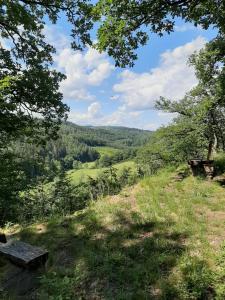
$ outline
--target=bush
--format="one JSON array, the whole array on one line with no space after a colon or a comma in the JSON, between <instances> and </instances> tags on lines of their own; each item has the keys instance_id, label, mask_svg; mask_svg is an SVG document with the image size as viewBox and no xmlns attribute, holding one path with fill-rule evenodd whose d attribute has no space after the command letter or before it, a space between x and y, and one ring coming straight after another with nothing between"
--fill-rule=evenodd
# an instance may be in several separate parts
<instances>
[{"instance_id":1,"label":"bush","mask_svg":"<svg viewBox=\"0 0 225 300\"><path fill-rule=\"evenodd\" d=\"M132 172L130 168L125 168L118 174L117 170L113 168L105 169L96 179L90 178L85 182L81 182L74 186L67 177L65 172L63 172L57 177L53 183L49 184L42 183L35 188L22 193L20 200L17 206L17 212L18 220L22 223L30 222L58 215L67 215L84 208L88 204L90 200L95 200L101 196L111 195L119 193L124 186L134 184L137 180L139 174Z\"/></svg>"},{"instance_id":2,"label":"bush","mask_svg":"<svg viewBox=\"0 0 225 300\"><path fill-rule=\"evenodd\" d=\"M225 173L225 154L223 153L218 154L215 158L214 163L215 168L215 172L217 175Z\"/></svg>"}]
</instances>

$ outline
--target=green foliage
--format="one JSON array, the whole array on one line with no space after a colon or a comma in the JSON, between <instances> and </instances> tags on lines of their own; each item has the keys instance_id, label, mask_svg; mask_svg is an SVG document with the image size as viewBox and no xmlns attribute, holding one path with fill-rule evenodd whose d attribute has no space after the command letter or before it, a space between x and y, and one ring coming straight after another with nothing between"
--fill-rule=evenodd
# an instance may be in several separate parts
<instances>
[{"instance_id":1,"label":"green foliage","mask_svg":"<svg viewBox=\"0 0 225 300\"><path fill-rule=\"evenodd\" d=\"M216 156L214 161L215 173L218 175L225 173L225 155L222 151L222 153L218 153Z\"/></svg>"},{"instance_id":2,"label":"green foliage","mask_svg":"<svg viewBox=\"0 0 225 300\"><path fill-rule=\"evenodd\" d=\"M96 168L95 162L94 161L94 165L91 163L83 164L81 169L76 170L72 170L67 173L72 183L77 184L81 181L84 182L86 181L88 177L95 179L98 177L102 170L103 171L107 169L108 168ZM118 170L118 173L120 173L123 168L130 168L135 174L136 168L137 170L135 162L131 161L126 161L113 165L112 167Z\"/></svg>"},{"instance_id":3,"label":"green foliage","mask_svg":"<svg viewBox=\"0 0 225 300\"><path fill-rule=\"evenodd\" d=\"M206 261L201 260L196 257L187 257L181 262L180 269L182 278L182 282L180 287L181 291L182 299L197 299L202 300L206 299L210 296L210 292L212 292L213 277L213 273L208 266Z\"/></svg>"},{"instance_id":4,"label":"green foliage","mask_svg":"<svg viewBox=\"0 0 225 300\"><path fill-rule=\"evenodd\" d=\"M100 157L104 155L109 155L109 156L113 155L119 151L120 150L112 147L102 146L98 146L100 147L94 147L96 151L98 151L100 155Z\"/></svg>"},{"instance_id":5,"label":"green foliage","mask_svg":"<svg viewBox=\"0 0 225 300\"><path fill-rule=\"evenodd\" d=\"M167 127L163 127L157 130L152 136L147 144L139 149L137 153L137 161L141 166L141 167L146 174L153 174L159 169L168 165L177 165L186 161L193 158L203 158L207 150L207 141L203 140L205 139L196 133L198 129L194 124L187 122L175 122Z\"/></svg>"},{"instance_id":6,"label":"green foliage","mask_svg":"<svg viewBox=\"0 0 225 300\"><path fill-rule=\"evenodd\" d=\"M225 25L224 21L225 11L225 7L223 1L217 1L211 0L203 1L188 1L184 0L176 1L171 1L161 0L157 1L151 0L142 1L98 0L92 11L94 21L97 20L100 24L98 31L98 41L96 47L102 51L107 51L115 60L117 65L122 67L129 66L133 66L137 56L135 50L147 43L149 37L148 33L155 33L159 35L168 34L174 31L175 18L182 17L184 21L193 22L196 26L199 25L206 30L210 25L214 25L218 30L220 35L225 32Z\"/></svg>"},{"instance_id":7,"label":"green foliage","mask_svg":"<svg viewBox=\"0 0 225 300\"><path fill-rule=\"evenodd\" d=\"M54 140L50 139L43 145L38 146L21 138L10 144L10 145L15 156L17 156L20 161L28 181L32 181L34 184L40 180L44 176L47 181L53 180L56 175L63 171L74 169L82 169L83 165L81 163L93 162L96 161L97 167L106 167L129 158L134 157L136 150L133 146L138 144L142 145L144 141L148 139L151 134L151 132L132 129L121 128L117 130L109 128L93 128L83 127L70 123L64 123L61 127L58 133L58 139ZM114 144L121 148L119 149L105 146L101 147L95 147L100 144L109 145ZM108 162L105 162L108 151L110 155ZM125 146L129 140L132 146ZM140 136L139 140L136 140L136 136ZM100 158L101 153L105 154ZM125 134L128 130L129 134Z\"/></svg>"},{"instance_id":8,"label":"green foliage","mask_svg":"<svg viewBox=\"0 0 225 300\"><path fill-rule=\"evenodd\" d=\"M206 45L206 47L197 54L191 56L190 62L195 68L199 83L196 87L186 94L184 98L177 102L168 100L161 98L157 103L156 107L165 111L178 113L179 117L173 122L182 129L184 137L188 135L192 137L193 141L207 142L206 148L208 149L207 160L213 159L215 152L219 149L225 150L225 137L224 133L225 127L224 93L225 89L224 65L225 59L224 44L224 40L222 37L218 37Z\"/></svg>"},{"instance_id":9,"label":"green foliage","mask_svg":"<svg viewBox=\"0 0 225 300\"><path fill-rule=\"evenodd\" d=\"M42 300L46 299L53 300L72 300L74 295L73 289L74 283L74 279L67 276L58 276L56 272L52 272L47 275L42 277L41 279L42 289L39 295L39 299Z\"/></svg>"},{"instance_id":10,"label":"green foliage","mask_svg":"<svg viewBox=\"0 0 225 300\"><path fill-rule=\"evenodd\" d=\"M133 128L119 127L108 126L90 127L83 127L70 123L66 123L69 124L70 128L67 126L67 130L72 130L76 133L77 139L81 142L93 147L100 146L100 147L105 146L110 147L109 149L105 148L105 152L109 150L109 155L113 151L115 151L110 148L122 149L128 147L134 147L139 146L145 144L148 140L152 132L146 130L142 130ZM104 151L104 148L99 151L101 152Z\"/></svg>"},{"instance_id":11,"label":"green foliage","mask_svg":"<svg viewBox=\"0 0 225 300\"><path fill-rule=\"evenodd\" d=\"M62 94L58 91L60 82L66 77L52 68L52 56L56 50L46 42L43 31L46 20L55 24L59 17L60 13L64 14L68 21L72 26L72 31L71 35L73 39L72 47L77 50L87 43L91 44L89 31L93 25L90 21L90 10L92 6L88 1L67 1L53 0L50 5L47 1L31 1L3 0L0 4L0 36L3 41L0 48L0 77L1 87L0 100L1 121L0 126L1 129L0 134L6 138L10 138L20 136L36 137L39 141L43 135L43 130L48 134L55 136L59 124L65 117L69 107L62 103ZM43 118L37 123L33 113L37 113ZM14 80L10 80L10 84L5 84L10 78Z\"/></svg>"},{"instance_id":12,"label":"green foliage","mask_svg":"<svg viewBox=\"0 0 225 300\"><path fill-rule=\"evenodd\" d=\"M86 207L91 200L96 200L100 197L119 193L121 189L128 185L134 184L138 178L138 174L134 172L131 168L122 168L119 173L117 169L111 167L110 169L105 169L96 176L95 178L89 177L84 181L74 184L70 180L65 172L61 172L58 177L56 177L53 183L44 184L46 183L38 184L34 189L29 189L20 194L20 197L15 205L15 211L14 220L23 223L30 222L56 216L64 216L75 212Z\"/></svg>"},{"instance_id":13,"label":"green foliage","mask_svg":"<svg viewBox=\"0 0 225 300\"><path fill-rule=\"evenodd\" d=\"M26 182L22 166L17 160L14 154L8 150L3 151L0 147L0 178L0 225L2 225L6 222L14 221L16 217L17 212L16 208L18 203L19 195L20 190L25 188Z\"/></svg>"},{"instance_id":14,"label":"green foliage","mask_svg":"<svg viewBox=\"0 0 225 300\"><path fill-rule=\"evenodd\" d=\"M130 148L128 148L121 151L121 150L116 151L115 153L111 153L111 155L106 154L102 155L101 155L100 159L96 162L96 165L99 167L108 167L114 164L118 163L122 161L128 160L134 158L136 155L136 149Z\"/></svg>"}]
</instances>

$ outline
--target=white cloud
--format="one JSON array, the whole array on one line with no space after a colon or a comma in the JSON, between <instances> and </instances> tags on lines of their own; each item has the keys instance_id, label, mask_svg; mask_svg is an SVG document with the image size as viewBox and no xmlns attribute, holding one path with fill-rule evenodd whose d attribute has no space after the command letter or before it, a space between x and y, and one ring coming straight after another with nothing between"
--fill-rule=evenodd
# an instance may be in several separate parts
<instances>
[{"instance_id":1,"label":"white cloud","mask_svg":"<svg viewBox=\"0 0 225 300\"><path fill-rule=\"evenodd\" d=\"M182 25L176 25L174 28L176 32L183 32L196 30L200 30L200 31L204 29L202 27L198 25L198 26L193 25L195 24L190 23L186 23Z\"/></svg>"},{"instance_id":2,"label":"white cloud","mask_svg":"<svg viewBox=\"0 0 225 300\"><path fill-rule=\"evenodd\" d=\"M123 103L122 110L144 110L153 108L157 99L161 96L164 96L173 100L177 100L183 97L185 93L198 83L195 76L194 69L187 64L188 57L195 51L200 50L206 42L205 38L199 37L192 41L182 46L178 47L173 50L168 50L162 54L160 63L158 67L150 70L149 72L141 73L136 73L126 69L120 76L120 82L113 87L114 91L121 94L121 100Z\"/></svg>"},{"instance_id":3,"label":"white cloud","mask_svg":"<svg viewBox=\"0 0 225 300\"><path fill-rule=\"evenodd\" d=\"M154 123L146 123L148 124L144 124L143 129L153 131L157 130L160 126L158 124Z\"/></svg>"},{"instance_id":4,"label":"white cloud","mask_svg":"<svg viewBox=\"0 0 225 300\"><path fill-rule=\"evenodd\" d=\"M87 90L90 87L95 86L99 86L105 79L109 77L111 73L114 68L104 54L100 54L95 50L89 47L86 53L82 53L79 51L74 52L71 48L64 48L59 54L56 58L56 62L59 67L66 75L67 79L62 82L61 86L61 90L64 95L64 98L68 99L77 100L92 100L92 101L96 98L90 94Z\"/></svg>"},{"instance_id":5,"label":"white cloud","mask_svg":"<svg viewBox=\"0 0 225 300\"><path fill-rule=\"evenodd\" d=\"M101 106L102 105L98 102L95 102L91 104L88 108L88 115L92 117L92 118L101 116L100 112Z\"/></svg>"},{"instance_id":6,"label":"white cloud","mask_svg":"<svg viewBox=\"0 0 225 300\"><path fill-rule=\"evenodd\" d=\"M63 28L62 28L59 26L53 26L45 25L43 31L43 35L44 33L47 42L51 45L55 47L58 52L64 49L65 48L69 47L70 43L69 35L63 34Z\"/></svg>"},{"instance_id":7,"label":"white cloud","mask_svg":"<svg viewBox=\"0 0 225 300\"><path fill-rule=\"evenodd\" d=\"M87 112L83 113L77 112L70 112L69 115L69 121L71 121L75 123L90 124L91 124L95 123L96 119L102 118L101 108L101 104L98 102L92 102L88 107Z\"/></svg>"},{"instance_id":8,"label":"white cloud","mask_svg":"<svg viewBox=\"0 0 225 300\"><path fill-rule=\"evenodd\" d=\"M100 103L99 102L95 102L88 106L87 111L83 113L79 112L70 112L69 115L69 121L83 125L93 125L98 126L102 125L115 126L120 126L137 127L142 128L142 123L140 118L141 114L141 112L124 112L120 110L117 110L109 114L106 114L102 112L102 108Z\"/></svg>"},{"instance_id":9,"label":"white cloud","mask_svg":"<svg viewBox=\"0 0 225 300\"><path fill-rule=\"evenodd\" d=\"M64 96L64 99L69 100L81 100L96 101L96 97L87 90L91 87L100 86L105 79L109 77L114 68L105 54L101 54L96 50L90 47L84 52L71 50L70 39L62 32L62 28L53 26L45 26L44 31L45 36L47 41L55 47L58 53L53 57L57 68L68 77L61 84L60 89Z\"/></svg>"},{"instance_id":10,"label":"white cloud","mask_svg":"<svg viewBox=\"0 0 225 300\"><path fill-rule=\"evenodd\" d=\"M111 126L120 126L135 127L139 127L139 124L141 127L139 116L140 118L141 112L125 112L118 110L116 112L115 110L112 114L105 116L100 120L102 123L103 124Z\"/></svg>"}]
</instances>

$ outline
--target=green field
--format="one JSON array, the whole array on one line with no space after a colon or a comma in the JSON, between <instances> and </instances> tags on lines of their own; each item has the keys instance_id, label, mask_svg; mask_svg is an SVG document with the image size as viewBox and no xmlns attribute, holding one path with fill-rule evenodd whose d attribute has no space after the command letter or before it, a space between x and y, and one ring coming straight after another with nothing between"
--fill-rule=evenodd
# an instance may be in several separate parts
<instances>
[{"instance_id":1,"label":"green field","mask_svg":"<svg viewBox=\"0 0 225 300\"><path fill-rule=\"evenodd\" d=\"M77 170L74 170L68 171L68 175L71 180L72 183L76 184L80 182L81 181L85 181L87 178L89 176L93 178L96 178L100 172L105 170L108 168L99 168L93 169L93 163L86 163L85 166L85 168ZM124 168L128 168L135 169L136 164L132 161L127 161L123 162L113 165L113 168L115 168L119 171L123 169Z\"/></svg>"},{"instance_id":2,"label":"green field","mask_svg":"<svg viewBox=\"0 0 225 300\"><path fill-rule=\"evenodd\" d=\"M38 291L41 299L121 299L190 300L200 300L225 299L224 271L225 267L224 227L225 219L225 205L224 188L213 182L203 180L189 176L182 181L176 181L177 173L172 170L163 170L157 175L146 178L137 185L126 189L118 195L105 197L93 202L85 209L64 218L54 218L48 222L21 228L6 228L5 232L32 244L47 248L49 252L49 260ZM6 262L2 261L0 265L0 273L7 267Z\"/></svg>"},{"instance_id":3,"label":"green field","mask_svg":"<svg viewBox=\"0 0 225 300\"><path fill-rule=\"evenodd\" d=\"M112 147L92 147L98 152L99 152L101 156L106 155L111 156L120 150Z\"/></svg>"}]
</instances>

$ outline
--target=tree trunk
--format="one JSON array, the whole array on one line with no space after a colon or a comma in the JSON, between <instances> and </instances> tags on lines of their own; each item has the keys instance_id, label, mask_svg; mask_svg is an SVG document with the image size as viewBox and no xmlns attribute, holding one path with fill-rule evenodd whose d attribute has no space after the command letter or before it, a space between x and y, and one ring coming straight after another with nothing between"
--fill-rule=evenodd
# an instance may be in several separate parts
<instances>
[{"instance_id":1,"label":"tree trunk","mask_svg":"<svg viewBox=\"0 0 225 300\"><path fill-rule=\"evenodd\" d=\"M215 133L214 134L214 138L211 140L210 140L208 148L208 151L207 160L213 160L213 158L216 152L217 144L217 137Z\"/></svg>"}]
</instances>

